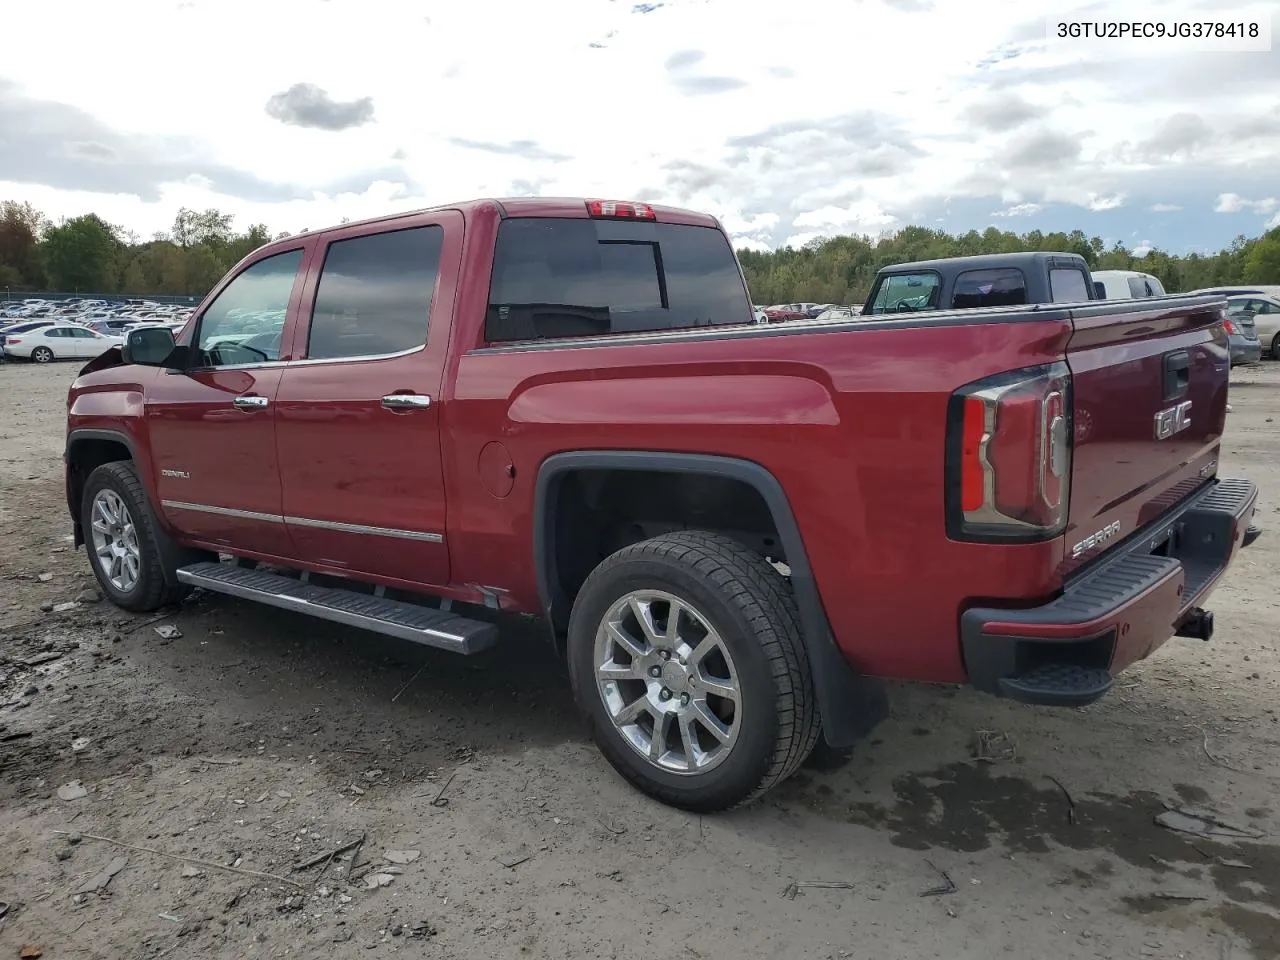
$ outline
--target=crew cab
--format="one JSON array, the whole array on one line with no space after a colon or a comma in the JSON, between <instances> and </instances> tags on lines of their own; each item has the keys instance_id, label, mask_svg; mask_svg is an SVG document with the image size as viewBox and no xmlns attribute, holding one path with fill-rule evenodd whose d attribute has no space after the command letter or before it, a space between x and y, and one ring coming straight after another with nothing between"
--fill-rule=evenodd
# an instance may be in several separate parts
<instances>
[{"instance_id":1,"label":"crew cab","mask_svg":"<svg viewBox=\"0 0 1280 960\"><path fill-rule=\"evenodd\" d=\"M795 771L819 742L849 748L887 713L883 678L962 684L1028 704L1083 705L1105 695L1117 674L1176 634L1209 639L1214 619L1201 605L1247 540L1258 494L1252 482L1217 476L1229 374L1222 299L1198 296L1118 303L1079 302L890 313L840 320L758 325L729 238L712 216L631 202L529 198L473 201L278 239L251 254L210 292L181 333L147 327L85 367L69 394L65 488L75 533L107 598L129 611L152 611L199 587L469 655L499 644L500 612L540 616L603 754L623 776L659 800L692 810L716 811L756 797ZM243 316L255 317L254 338L241 338Z\"/></svg>"}]
</instances>

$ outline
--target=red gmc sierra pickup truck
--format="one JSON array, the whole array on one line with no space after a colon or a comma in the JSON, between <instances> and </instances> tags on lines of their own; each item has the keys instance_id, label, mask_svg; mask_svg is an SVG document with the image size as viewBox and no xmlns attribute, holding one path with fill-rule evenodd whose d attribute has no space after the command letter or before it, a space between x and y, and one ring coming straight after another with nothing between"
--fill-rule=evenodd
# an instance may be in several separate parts
<instances>
[{"instance_id":1,"label":"red gmc sierra pickup truck","mask_svg":"<svg viewBox=\"0 0 1280 960\"><path fill-rule=\"evenodd\" d=\"M870 319L758 325L730 241L714 217L638 203L520 198L474 201L279 239L248 256L211 292L176 339L166 328L141 329L83 369L69 395L65 485L76 534L107 597L126 610L151 611L201 587L471 655L498 642L494 610L542 616L602 752L620 773L657 799L692 810L718 810L755 797L794 772L819 741L848 748L886 713L882 677L960 684L1030 704L1085 705L1105 694L1117 673L1176 634L1209 639L1214 621L1201 604L1254 531L1255 485L1217 477L1229 365L1222 300L1192 297L897 312Z\"/></svg>"}]
</instances>

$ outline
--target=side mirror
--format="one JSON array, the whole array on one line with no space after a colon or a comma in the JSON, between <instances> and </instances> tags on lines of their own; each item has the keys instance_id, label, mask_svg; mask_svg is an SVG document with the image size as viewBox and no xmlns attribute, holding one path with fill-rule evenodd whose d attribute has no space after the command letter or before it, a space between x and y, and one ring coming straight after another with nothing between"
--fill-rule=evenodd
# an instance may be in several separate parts
<instances>
[{"instance_id":1,"label":"side mirror","mask_svg":"<svg viewBox=\"0 0 1280 960\"><path fill-rule=\"evenodd\" d=\"M121 348L121 355L124 363L158 367L167 366L166 362L174 351L175 341L172 330L164 327L152 327L129 331Z\"/></svg>"}]
</instances>

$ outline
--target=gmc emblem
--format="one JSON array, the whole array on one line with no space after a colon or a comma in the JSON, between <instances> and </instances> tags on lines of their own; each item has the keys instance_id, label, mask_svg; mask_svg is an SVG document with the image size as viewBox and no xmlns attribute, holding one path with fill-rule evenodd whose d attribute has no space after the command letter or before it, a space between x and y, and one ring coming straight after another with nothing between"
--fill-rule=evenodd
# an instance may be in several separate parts
<instances>
[{"instance_id":1,"label":"gmc emblem","mask_svg":"<svg viewBox=\"0 0 1280 960\"><path fill-rule=\"evenodd\" d=\"M1155 439L1160 440L1166 439L1189 428L1191 424L1190 412L1193 401L1187 400L1176 405L1159 411L1154 416L1154 433Z\"/></svg>"}]
</instances>

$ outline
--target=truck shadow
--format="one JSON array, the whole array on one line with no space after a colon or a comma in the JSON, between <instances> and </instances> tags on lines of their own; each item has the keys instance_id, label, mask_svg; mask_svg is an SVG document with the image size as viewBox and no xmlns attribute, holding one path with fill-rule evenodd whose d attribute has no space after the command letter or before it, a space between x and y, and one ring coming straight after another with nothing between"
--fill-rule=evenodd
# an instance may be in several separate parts
<instances>
[{"instance_id":1,"label":"truck shadow","mask_svg":"<svg viewBox=\"0 0 1280 960\"><path fill-rule=\"evenodd\" d=\"M893 802L884 804L842 797L834 781L815 773L802 773L782 788L779 798L831 820L867 827L887 834L894 846L913 851L945 850L970 854L994 848L1014 855L1048 856L1057 848L1099 854L1091 869L1072 868L1053 882L1060 886L1113 889L1119 908L1130 914L1152 917L1187 908L1188 902L1153 894L1138 895L1116 873L1117 860L1152 875L1153 887L1202 888L1211 884L1218 895L1203 911L1248 941L1258 956L1280 956L1280 923L1270 911L1280 912L1280 847L1262 840L1229 843L1175 832L1155 824L1154 816L1165 809L1165 797L1141 790L1124 795L1100 793L1069 796L1065 788L1046 777L1034 779L1003 773L985 764L958 761L932 770L907 772L891 780ZM1208 806L1209 796L1201 787L1175 783L1176 802L1191 808ZM1264 820L1272 811L1252 808L1245 815Z\"/></svg>"}]
</instances>

